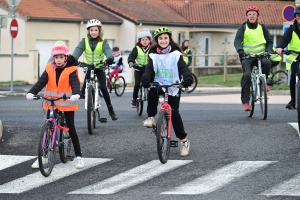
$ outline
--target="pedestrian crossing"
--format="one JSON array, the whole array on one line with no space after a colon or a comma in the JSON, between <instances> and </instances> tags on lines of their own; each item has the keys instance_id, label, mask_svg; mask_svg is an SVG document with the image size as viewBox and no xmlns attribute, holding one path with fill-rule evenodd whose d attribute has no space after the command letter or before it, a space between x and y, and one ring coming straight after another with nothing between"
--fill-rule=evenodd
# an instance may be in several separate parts
<instances>
[{"instance_id":1,"label":"pedestrian crossing","mask_svg":"<svg viewBox=\"0 0 300 200\"><path fill-rule=\"evenodd\" d=\"M241 179L245 178L250 179L250 175L265 169L278 163L278 161L236 161L220 167L204 175L200 176L188 181L181 179L176 186L170 187L164 191L160 191L159 195L203 195L215 192ZM122 191L131 189L138 185L146 182L157 177L162 176L166 173L172 173L173 170L183 167L188 167L193 164L193 160L169 160L166 164L162 164L157 160L152 160L120 173L115 174L110 177L103 180L99 178L98 182L88 185L74 190L67 191L67 195L85 194L85 195L108 194L115 194ZM0 185L0 194L18 194L33 190L45 185L49 184L67 177L76 176L77 173L88 170L100 170L97 168L92 168L110 162L114 162L113 158L85 158L85 168L81 170L75 168L75 162L71 162L64 164L62 163L55 165L50 177L45 177L38 171L15 179ZM278 185L272 186L258 195L271 196L300 196L300 174L298 174L288 180L282 180ZM29 161L34 161L37 156L26 156L4 155L0 155L0 178L2 171L23 163ZM112 167L110 170L113 171Z\"/></svg>"}]
</instances>

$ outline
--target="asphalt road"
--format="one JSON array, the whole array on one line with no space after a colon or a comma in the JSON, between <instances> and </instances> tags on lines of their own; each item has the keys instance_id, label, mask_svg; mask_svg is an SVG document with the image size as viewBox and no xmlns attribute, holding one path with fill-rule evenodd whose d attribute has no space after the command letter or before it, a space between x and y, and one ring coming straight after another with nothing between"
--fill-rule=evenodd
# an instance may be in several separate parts
<instances>
[{"instance_id":1,"label":"asphalt road","mask_svg":"<svg viewBox=\"0 0 300 200\"><path fill-rule=\"evenodd\" d=\"M121 97L111 96L119 120L113 122L109 117L104 101L101 104L101 117L107 117L109 121L105 124L97 123L97 129L93 135L87 134L86 115L82 99L80 103L80 108L76 115L76 126L86 163L84 170L75 170L75 163L60 164L58 153L56 157L57 164L49 178L44 178L38 170L31 169L31 164L36 160L38 134L41 129L43 121L42 101L27 101L24 96L16 96L0 97L0 117L4 126L4 134L3 139L0 143L0 199L132 199L224 199L250 200L257 199L300 199L300 163L299 156L300 146L298 133L289 123L296 122L296 111L287 111L284 107L288 100L288 96L270 96L269 112L267 120L260 120L259 110L255 110L253 118L249 118L242 109L238 93L195 93L183 95L180 110L191 145L190 155L184 158L179 156L179 148L172 148L169 162L164 165L159 163L156 150L155 138L150 129L142 127L142 123L146 118L145 112L142 117L137 116L135 109L130 108L131 93L127 92Z\"/></svg>"}]
</instances>

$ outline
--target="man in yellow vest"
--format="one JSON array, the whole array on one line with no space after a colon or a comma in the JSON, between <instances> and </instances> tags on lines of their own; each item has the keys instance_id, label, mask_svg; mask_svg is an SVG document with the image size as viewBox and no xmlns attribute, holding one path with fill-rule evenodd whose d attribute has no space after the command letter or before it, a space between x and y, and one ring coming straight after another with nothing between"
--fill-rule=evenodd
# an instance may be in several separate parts
<instances>
[{"instance_id":1,"label":"man in yellow vest","mask_svg":"<svg viewBox=\"0 0 300 200\"><path fill-rule=\"evenodd\" d=\"M280 39L277 45L276 53L281 54L283 49L287 47L288 45L288 49L291 50L300 52L300 32L299 28L300 24L300 6L297 6L295 10L294 15L295 19L293 24L288 28L284 34ZM290 83L290 94L291 98L290 102L286 105L286 108L291 110L296 108L295 107L295 89L296 79L295 75L297 71L297 66L295 60L299 59L299 55L297 54L291 54L286 56L286 70L291 70Z\"/></svg>"},{"instance_id":2,"label":"man in yellow vest","mask_svg":"<svg viewBox=\"0 0 300 200\"><path fill-rule=\"evenodd\" d=\"M188 67L191 65L192 59L192 53L190 49L189 48L189 40L184 40L182 43L182 48L181 46L183 53L183 58Z\"/></svg>"},{"instance_id":3,"label":"man in yellow vest","mask_svg":"<svg viewBox=\"0 0 300 200\"><path fill-rule=\"evenodd\" d=\"M234 45L239 55L240 59L242 63L243 73L242 86L241 95L241 99L243 106L244 111L250 111L251 107L249 103L250 97L251 72L254 65L257 65L257 59L253 57L248 58L244 59L246 52L247 54L252 53L261 54L265 52L271 52L273 45L272 39L269 32L266 27L262 24L258 23L258 18L260 11L258 7L254 6L249 6L246 10L247 22L246 22L239 26L235 38ZM263 56L262 61L262 71L267 77L269 73L271 66L271 61ZM269 90L269 86L267 86L267 90Z\"/></svg>"}]
</instances>

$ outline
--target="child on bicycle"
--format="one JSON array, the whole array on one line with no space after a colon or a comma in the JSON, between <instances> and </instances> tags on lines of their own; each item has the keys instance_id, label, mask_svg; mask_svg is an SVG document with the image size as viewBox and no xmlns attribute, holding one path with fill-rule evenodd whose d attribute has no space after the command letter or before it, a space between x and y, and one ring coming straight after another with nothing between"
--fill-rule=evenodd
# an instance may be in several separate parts
<instances>
[{"instance_id":1,"label":"child on bicycle","mask_svg":"<svg viewBox=\"0 0 300 200\"><path fill-rule=\"evenodd\" d=\"M123 61L123 57L122 57L120 52L119 47L113 47L112 52L113 50L114 59L113 64L110 65L110 75L109 80L113 79L111 78L115 76L116 76L116 80L115 84L119 84L119 73L125 72L125 65Z\"/></svg>"},{"instance_id":2,"label":"child on bicycle","mask_svg":"<svg viewBox=\"0 0 300 200\"><path fill-rule=\"evenodd\" d=\"M263 24L258 23L258 18L260 13L260 9L255 6L249 6L246 10L247 22L246 22L239 26L235 37L234 44L235 48L239 55L242 64L243 72L242 84L241 95L241 99L243 106L244 111L250 111L251 109L249 102L250 98L250 93L251 75L252 67L257 64L257 59L253 57L247 58L244 59L246 52L247 54L252 53L261 54L265 52L271 52L273 45L272 39L268 30ZM268 75L271 67L271 63L270 60L263 56L262 60L262 73ZM267 92L270 88L267 85Z\"/></svg>"},{"instance_id":3,"label":"child on bicycle","mask_svg":"<svg viewBox=\"0 0 300 200\"><path fill-rule=\"evenodd\" d=\"M183 87L189 87L193 82L193 78L191 73L183 59L181 48L173 41L171 32L168 28L164 27L162 28L158 28L154 33L154 38L157 43L151 46L149 52L149 60L144 73L142 77L142 84L144 88L149 88L151 82L157 82L163 85L169 85L181 80L183 75ZM180 139L181 143L180 154L182 156L187 156L189 153L190 143L186 137L187 135L184 129L184 126L179 112L180 96L180 89L177 88L173 89L172 87L173 92L169 96L169 103L172 109L172 122L176 137ZM144 122L144 127L152 128L155 124L155 120L154 118L157 113L158 99L158 95L165 93L162 89L158 90L158 87L150 88L148 95L148 103L147 110L148 118Z\"/></svg>"},{"instance_id":4,"label":"child on bicycle","mask_svg":"<svg viewBox=\"0 0 300 200\"><path fill-rule=\"evenodd\" d=\"M300 32L299 28L300 24L300 6L297 6L294 12L294 15L295 19L293 24L288 28L284 34L280 39L277 45L277 47L276 52L280 55L282 54L282 50L288 46L288 50L291 50L300 52ZM291 54L286 56L286 70L291 70L290 77L290 84L289 82L290 90L290 94L291 98L290 102L286 105L286 108L291 110L295 109L295 88L296 80L297 66L297 62L293 62L296 60L300 60L300 56Z\"/></svg>"},{"instance_id":5,"label":"child on bicycle","mask_svg":"<svg viewBox=\"0 0 300 200\"><path fill-rule=\"evenodd\" d=\"M131 104L132 109L137 107L137 102L136 100L137 98L142 76L144 72L145 68L146 65L148 61L148 57L149 49L152 43L152 36L149 30L149 29L144 28L139 31L137 38L138 40L128 58L128 61L129 67L133 67L135 68L134 75L135 83L133 91L133 96Z\"/></svg>"},{"instance_id":6,"label":"child on bicycle","mask_svg":"<svg viewBox=\"0 0 300 200\"><path fill-rule=\"evenodd\" d=\"M102 93L112 120L117 120L118 118L114 111L108 90L107 91L106 80L105 67L103 62L105 61L105 55L106 57L106 63L109 65L113 64L113 60L114 60L112 51L106 39L101 36L102 23L96 19L92 19L87 22L86 26L87 30L87 37L83 38L77 46L72 54L74 58L78 60L78 59L84 52L84 64L93 65L95 61L97 64L95 68L95 73L97 77L100 84L100 89ZM85 92L86 83L86 79L90 78L91 69L88 69L84 81L83 86L81 90L81 98L84 98Z\"/></svg>"},{"instance_id":7,"label":"child on bicycle","mask_svg":"<svg viewBox=\"0 0 300 200\"><path fill-rule=\"evenodd\" d=\"M48 98L52 97L56 98L64 94L71 99L66 101L62 100L57 101L56 107L59 111L63 111L65 116L66 122L68 126L70 135L73 145L77 162L76 168L80 169L84 168L84 162L78 137L75 127L74 118L75 113L78 109L78 105L77 101L80 97L80 83L78 75L78 71L76 67L77 63L76 59L72 55L68 55L69 49L66 45L62 44L57 44L52 47L51 53L53 57L53 62L48 63L45 68L45 70L37 82L29 91L26 96L27 100L33 100L35 95L37 95L45 86L45 97ZM49 103L44 103L43 108L48 111L48 116L50 107ZM38 160L36 160L31 167L34 168L39 168ZM46 160L42 162L48 162Z\"/></svg>"}]
</instances>

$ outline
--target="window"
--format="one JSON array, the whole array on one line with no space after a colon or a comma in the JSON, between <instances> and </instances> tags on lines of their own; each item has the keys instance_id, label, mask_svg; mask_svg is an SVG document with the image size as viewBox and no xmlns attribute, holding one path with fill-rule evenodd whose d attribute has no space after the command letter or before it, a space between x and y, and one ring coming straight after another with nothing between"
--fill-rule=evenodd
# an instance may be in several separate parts
<instances>
[{"instance_id":1,"label":"window","mask_svg":"<svg viewBox=\"0 0 300 200\"><path fill-rule=\"evenodd\" d=\"M178 35L178 42L181 46L182 43L185 39L185 32L179 32Z\"/></svg>"}]
</instances>

